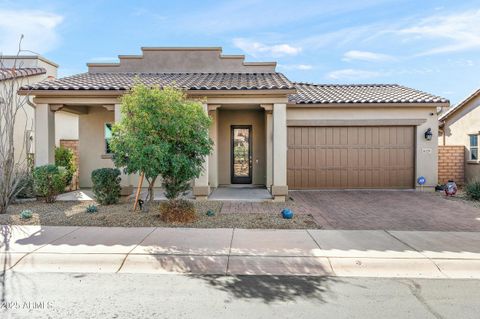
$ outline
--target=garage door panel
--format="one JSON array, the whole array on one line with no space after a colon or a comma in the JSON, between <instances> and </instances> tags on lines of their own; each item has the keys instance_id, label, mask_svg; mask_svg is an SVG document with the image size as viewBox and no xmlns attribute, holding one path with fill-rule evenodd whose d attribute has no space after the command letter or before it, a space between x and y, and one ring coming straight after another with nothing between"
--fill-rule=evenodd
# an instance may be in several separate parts
<instances>
[{"instance_id":1,"label":"garage door panel","mask_svg":"<svg viewBox=\"0 0 480 319\"><path fill-rule=\"evenodd\" d=\"M412 188L414 184L414 127L288 127L288 133L287 174L288 184L291 189L340 188Z\"/></svg>"}]
</instances>

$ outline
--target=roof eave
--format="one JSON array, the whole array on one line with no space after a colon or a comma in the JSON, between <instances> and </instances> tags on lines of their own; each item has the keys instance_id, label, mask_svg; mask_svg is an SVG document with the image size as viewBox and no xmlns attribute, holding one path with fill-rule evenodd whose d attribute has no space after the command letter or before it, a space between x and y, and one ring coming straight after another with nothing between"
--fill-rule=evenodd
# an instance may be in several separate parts
<instances>
[{"instance_id":1,"label":"roof eave","mask_svg":"<svg viewBox=\"0 0 480 319\"><path fill-rule=\"evenodd\" d=\"M384 103L380 102L368 103L355 102L349 103L300 103L290 102L289 105L291 107L303 107L308 108L312 107L325 108L333 108L340 107L344 108L353 107L370 107L374 108L389 107L419 107L417 108L426 107L448 107L450 102L416 102L408 103L394 102Z\"/></svg>"}]
</instances>

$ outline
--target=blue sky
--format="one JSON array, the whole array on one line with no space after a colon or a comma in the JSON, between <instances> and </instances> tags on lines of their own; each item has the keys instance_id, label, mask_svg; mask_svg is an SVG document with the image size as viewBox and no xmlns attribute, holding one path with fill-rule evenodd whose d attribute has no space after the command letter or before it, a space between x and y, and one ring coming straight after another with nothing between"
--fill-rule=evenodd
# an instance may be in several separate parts
<instances>
[{"instance_id":1,"label":"blue sky","mask_svg":"<svg viewBox=\"0 0 480 319\"><path fill-rule=\"evenodd\" d=\"M453 105L480 86L480 1L377 0L335 1L255 1L251 0L233 1L115 1L111 0L81 1L0 1L0 53L14 53L20 33L25 35L23 48L37 52L60 64L60 76L86 72L86 62L99 61L115 61L117 54L140 54L140 46L222 46L224 54L245 54L248 61L278 61L277 70L286 74L291 80L320 83L398 83L430 92L450 99Z\"/></svg>"}]
</instances>

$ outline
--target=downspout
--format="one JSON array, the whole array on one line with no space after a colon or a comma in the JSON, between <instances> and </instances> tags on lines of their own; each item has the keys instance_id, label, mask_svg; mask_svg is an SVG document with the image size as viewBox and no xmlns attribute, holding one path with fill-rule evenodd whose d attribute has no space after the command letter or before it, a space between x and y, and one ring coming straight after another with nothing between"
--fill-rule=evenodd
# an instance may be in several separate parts
<instances>
[{"instance_id":1,"label":"downspout","mask_svg":"<svg viewBox=\"0 0 480 319\"><path fill-rule=\"evenodd\" d=\"M443 146L447 145L446 144L446 138L445 125L445 121L442 121L442 138Z\"/></svg>"},{"instance_id":2,"label":"downspout","mask_svg":"<svg viewBox=\"0 0 480 319\"><path fill-rule=\"evenodd\" d=\"M34 108L36 108L36 105L30 100L30 96L31 95L27 96L27 104L33 107Z\"/></svg>"}]
</instances>

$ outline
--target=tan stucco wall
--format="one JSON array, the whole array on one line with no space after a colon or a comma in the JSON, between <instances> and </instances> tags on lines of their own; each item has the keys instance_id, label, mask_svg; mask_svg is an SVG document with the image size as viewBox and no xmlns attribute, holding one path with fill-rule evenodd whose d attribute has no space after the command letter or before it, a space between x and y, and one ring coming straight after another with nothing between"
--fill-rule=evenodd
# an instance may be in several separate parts
<instances>
[{"instance_id":1,"label":"tan stucco wall","mask_svg":"<svg viewBox=\"0 0 480 319\"><path fill-rule=\"evenodd\" d=\"M142 48L142 55L128 56L119 56L120 63L88 63L90 73L103 72L207 72L211 73L218 72L233 72L244 73L267 72L275 72L276 63L271 62L261 63L249 63L244 61L245 57L242 55L228 56L222 55L221 48Z\"/></svg>"},{"instance_id":2,"label":"tan stucco wall","mask_svg":"<svg viewBox=\"0 0 480 319\"><path fill-rule=\"evenodd\" d=\"M437 145L438 131L438 120L435 107L424 108L420 107L401 108L397 107L379 108L380 107L366 108L357 107L353 108L320 108L291 106L287 110L287 121L292 120L312 120L316 119L327 120L395 120L422 119L426 121L416 127L416 174L415 179L423 175L427 181L425 186L432 187L436 185L437 181L438 149ZM425 141L424 134L428 128L432 128L433 136L432 141Z\"/></svg>"},{"instance_id":3,"label":"tan stucco wall","mask_svg":"<svg viewBox=\"0 0 480 319\"><path fill-rule=\"evenodd\" d=\"M252 125L253 144L252 147L252 183L255 184L265 185L266 181L265 156L265 125L264 112L260 110L222 110L221 107L218 111L218 179L220 185L226 185L231 184L231 171L230 167L231 163L231 125Z\"/></svg>"},{"instance_id":4,"label":"tan stucco wall","mask_svg":"<svg viewBox=\"0 0 480 319\"><path fill-rule=\"evenodd\" d=\"M445 140L445 145L461 145L465 146L465 181L467 182L476 179L480 179L480 162L473 162L469 161L470 155L469 146L470 148L469 134L478 134L480 130L480 96L473 99L467 104L448 118L445 122L444 128L445 136L440 136L438 141L441 146Z\"/></svg>"},{"instance_id":5,"label":"tan stucco wall","mask_svg":"<svg viewBox=\"0 0 480 319\"><path fill-rule=\"evenodd\" d=\"M55 144L57 147L60 146L60 139L74 140L78 139L79 135L79 119L78 115L60 111L55 112Z\"/></svg>"},{"instance_id":6,"label":"tan stucco wall","mask_svg":"<svg viewBox=\"0 0 480 319\"><path fill-rule=\"evenodd\" d=\"M104 123L114 123L115 115L113 111L109 111L101 106L88 106L88 114L80 115L78 123L79 139L79 179L80 187L92 187L91 176L91 172L97 168L114 167L112 159L108 158L102 158L102 155L105 155L104 128ZM137 187L139 180L139 174L133 174L129 176L122 175L122 185L131 185ZM155 187L161 187L161 179L157 178ZM148 183L145 179L141 187L147 187Z\"/></svg>"},{"instance_id":7,"label":"tan stucco wall","mask_svg":"<svg viewBox=\"0 0 480 319\"><path fill-rule=\"evenodd\" d=\"M100 106L90 106L88 114L79 116L79 154L80 179L79 177L80 187L92 187L91 176L91 172L97 168L110 167L114 167L113 163L111 159L102 159L101 157L105 154L104 131L104 123L114 123L114 112L108 111L104 108Z\"/></svg>"}]
</instances>

